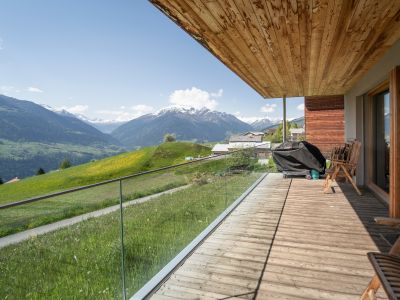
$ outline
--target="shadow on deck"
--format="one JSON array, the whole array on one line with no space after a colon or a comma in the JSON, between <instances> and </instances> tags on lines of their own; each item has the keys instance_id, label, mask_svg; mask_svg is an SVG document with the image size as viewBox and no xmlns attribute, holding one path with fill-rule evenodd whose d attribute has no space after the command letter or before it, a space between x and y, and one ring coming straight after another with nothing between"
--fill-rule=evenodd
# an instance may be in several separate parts
<instances>
[{"instance_id":1,"label":"shadow on deck","mask_svg":"<svg viewBox=\"0 0 400 300\"><path fill-rule=\"evenodd\" d=\"M150 298L155 299L336 299L358 299L374 273L365 254L370 251L388 251L388 247L378 234L391 230L374 223L373 217L387 215L387 208L366 190L361 198L346 185L335 187L336 193L324 194L322 190L322 181L310 181L302 179L283 179L280 174L269 174L235 210L192 254ZM378 297L386 299L381 292Z\"/></svg>"}]
</instances>

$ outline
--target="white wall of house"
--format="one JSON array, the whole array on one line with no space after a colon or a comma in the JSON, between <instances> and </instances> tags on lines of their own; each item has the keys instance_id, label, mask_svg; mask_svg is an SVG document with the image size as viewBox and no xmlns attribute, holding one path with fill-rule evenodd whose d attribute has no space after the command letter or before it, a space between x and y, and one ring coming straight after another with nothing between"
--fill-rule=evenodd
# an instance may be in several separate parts
<instances>
[{"instance_id":1,"label":"white wall of house","mask_svg":"<svg viewBox=\"0 0 400 300\"><path fill-rule=\"evenodd\" d=\"M345 123L345 139L349 140L357 138L363 142L362 135L363 137L363 101L362 96L387 79L388 79L389 73L395 66L400 65L400 40L391 47L381 59L344 95ZM364 153L362 150L357 173L358 174L356 179L358 185L364 185Z\"/></svg>"}]
</instances>

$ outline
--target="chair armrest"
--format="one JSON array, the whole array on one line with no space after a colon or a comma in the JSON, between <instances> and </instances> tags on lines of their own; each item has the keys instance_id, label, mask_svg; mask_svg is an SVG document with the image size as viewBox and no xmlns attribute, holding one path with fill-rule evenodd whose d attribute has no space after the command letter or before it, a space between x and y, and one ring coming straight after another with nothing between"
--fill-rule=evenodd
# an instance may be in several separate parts
<instances>
[{"instance_id":1,"label":"chair armrest","mask_svg":"<svg viewBox=\"0 0 400 300\"><path fill-rule=\"evenodd\" d=\"M382 217L375 217L374 219L376 223L381 225L396 226L400 226L400 219L396 218Z\"/></svg>"}]
</instances>

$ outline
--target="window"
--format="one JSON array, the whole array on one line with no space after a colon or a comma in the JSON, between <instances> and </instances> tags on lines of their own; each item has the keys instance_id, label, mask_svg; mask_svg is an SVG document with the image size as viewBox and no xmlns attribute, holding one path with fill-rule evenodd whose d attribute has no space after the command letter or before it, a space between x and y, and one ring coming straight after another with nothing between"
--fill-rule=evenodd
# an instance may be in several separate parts
<instances>
[{"instance_id":1,"label":"window","mask_svg":"<svg viewBox=\"0 0 400 300\"><path fill-rule=\"evenodd\" d=\"M389 91L385 91L378 94L373 97L373 105L375 109L374 117L375 121L373 143L374 141L374 163L373 182L382 189L387 192L389 192L389 182L390 174L389 170L390 150L390 95Z\"/></svg>"}]
</instances>

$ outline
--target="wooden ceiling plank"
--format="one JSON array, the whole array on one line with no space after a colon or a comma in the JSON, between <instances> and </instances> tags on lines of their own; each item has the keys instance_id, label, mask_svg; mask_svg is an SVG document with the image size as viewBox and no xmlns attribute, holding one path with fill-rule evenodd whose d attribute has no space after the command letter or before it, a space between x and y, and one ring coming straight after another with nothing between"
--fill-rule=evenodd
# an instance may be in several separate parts
<instances>
[{"instance_id":1,"label":"wooden ceiling plank","mask_svg":"<svg viewBox=\"0 0 400 300\"><path fill-rule=\"evenodd\" d=\"M218 36L234 53L237 58L242 60L248 70L251 70L251 76L258 86L260 86L264 93L267 93L265 86L263 88L260 78L265 78L265 72L263 68L264 62L258 59L260 55L257 48L252 44L247 44L245 40L236 28L237 25L232 23L231 18L234 16L228 16L229 12L222 10L218 2L210 2L204 3L200 2L208 12L210 16L224 28L222 32ZM251 55L247 55L250 50Z\"/></svg>"},{"instance_id":2,"label":"wooden ceiling plank","mask_svg":"<svg viewBox=\"0 0 400 300\"><path fill-rule=\"evenodd\" d=\"M228 37L225 33L225 29L221 26L221 23L217 22L213 16L208 11L207 7L203 6L201 2L196 1L196 5L189 5L184 1L173 1L177 5L184 6L186 11L191 11L190 15L195 18L195 23L201 23L203 28L207 28L207 24L212 24L216 28L218 33L213 35L210 31L204 29L203 35L205 40L209 42L210 46L219 49L223 49L224 54L220 60L222 61L228 66L235 65L235 73L245 81L255 88L257 91L261 91L263 96L268 95L268 91L265 91L251 71L252 67L248 62L245 55L238 50L233 40Z\"/></svg>"},{"instance_id":3,"label":"wooden ceiling plank","mask_svg":"<svg viewBox=\"0 0 400 300\"><path fill-rule=\"evenodd\" d=\"M364 48L365 42L376 26L379 27L379 17L382 12L382 9L389 3L386 1L393 1L391 0L368 0L358 2L356 9L358 13L351 16L356 19L354 22L350 19L350 24L347 28L347 31L350 35L347 43L347 55L343 58L337 73L337 77L339 80L337 83L338 88L346 86L348 79L348 73L350 68L355 65L358 57L360 57L365 50ZM357 8L361 6L361 9Z\"/></svg>"},{"instance_id":4,"label":"wooden ceiling plank","mask_svg":"<svg viewBox=\"0 0 400 300\"><path fill-rule=\"evenodd\" d=\"M374 64L396 41L400 39L400 31L396 30L396 28L400 27L400 11L398 11L396 15L393 19L392 23L388 24L387 29L385 33L381 33L382 36L377 39L379 42L367 51L363 56L364 60L360 62L354 70L352 70L350 78L347 85L343 87L347 91L368 71L370 66Z\"/></svg>"},{"instance_id":5,"label":"wooden ceiling plank","mask_svg":"<svg viewBox=\"0 0 400 300\"><path fill-rule=\"evenodd\" d=\"M322 43L316 78L315 85L315 94L322 94L323 83L328 77L328 69L330 65L330 61L332 60L331 53L331 49L334 48L337 42L336 39L338 36L338 32L337 34L340 18L340 14L342 6L343 0L332 0L328 2L326 21L326 25L325 25Z\"/></svg>"},{"instance_id":6,"label":"wooden ceiling plank","mask_svg":"<svg viewBox=\"0 0 400 300\"><path fill-rule=\"evenodd\" d=\"M335 55L335 48L341 46L346 39L341 38L343 27L343 23L345 20L346 13L342 13L346 10L346 6L343 0L336 0L334 1L330 1L329 4L327 21L329 24L329 33L323 33L328 36L325 37L326 44L323 46L322 55L322 67L320 75L319 73L320 79L318 85L316 94L323 95L325 89L332 79L331 74L337 58Z\"/></svg>"},{"instance_id":7,"label":"wooden ceiling plank","mask_svg":"<svg viewBox=\"0 0 400 300\"><path fill-rule=\"evenodd\" d=\"M237 9L237 5L234 0L225 0L226 5L227 9L227 17L231 27L237 31L238 37L245 42L244 49L248 48L254 53L254 57L253 64L257 67L261 78L264 74L265 79L262 83L261 81L260 84L264 84L265 88L272 91L279 90L280 86L277 82L276 77L270 70L270 64L265 58L264 51L267 50L263 47L264 45L255 39L252 33L254 26L250 20ZM269 83L268 88L266 83L267 81Z\"/></svg>"},{"instance_id":8,"label":"wooden ceiling plank","mask_svg":"<svg viewBox=\"0 0 400 300\"><path fill-rule=\"evenodd\" d=\"M326 13L326 8L327 4L326 0L312 0L312 11L311 22L312 26L311 33L311 41L310 64L310 74L309 85L308 89L310 94L315 95L315 85L317 73L318 65L321 49Z\"/></svg>"},{"instance_id":9,"label":"wooden ceiling plank","mask_svg":"<svg viewBox=\"0 0 400 300\"><path fill-rule=\"evenodd\" d=\"M282 97L283 95L290 96L298 96L299 94L298 85L296 81L295 71L294 69L292 57L289 44L288 33L286 26L287 19L285 15L285 10L283 6L286 1L276 0L270 0L266 2L268 14L266 14L275 31L275 36L278 36L277 40L277 44L283 57L283 63L285 67L287 74L288 80L285 84L284 89L279 97Z\"/></svg>"},{"instance_id":10,"label":"wooden ceiling plank","mask_svg":"<svg viewBox=\"0 0 400 300\"><path fill-rule=\"evenodd\" d=\"M395 27L399 25L399 21L398 16L400 9L400 1L394 1L389 3L385 8L384 6L384 12L380 14L379 18L377 22L383 30L378 30L372 29L362 45L363 52L361 54L350 67L348 71L347 76L351 78L354 77L358 77L357 72L364 71L363 66L365 65L369 65L373 62L372 58L373 58L372 54L379 51L379 49L387 49L385 42L392 36L396 34L395 30L392 34L391 32ZM387 33L382 37L382 32Z\"/></svg>"},{"instance_id":11,"label":"wooden ceiling plank","mask_svg":"<svg viewBox=\"0 0 400 300\"><path fill-rule=\"evenodd\" d=\"M344 94L364 74L372 67L388 48L400 39L400 0L195 0L150 0L212 53L222 62L264 97L274 97L302 95L316 95Z\"/></svg>"},{"instance_id":12,"label":"wooden ceiling plank","mask_svg":"<svg viewBox=\"0 0 400 300\"><path fill-rule=\"evenodd\" d=\"M264 31L261 29L257 14L254 10L253 6L251 1L245 0L237 0L236 8L246 22L245 26L258 46L268 67L268 71L270 72L270 79L272 76L273 80L272 83L265 81L265 84L269 90L269 86L276 86L276 91L282 90L284 85L284 81L281 75L274 59L275 55L272 45L268 45L265 36ZM238 6L243 8L240 12ZM246 11L247 13L242 12Z\"/></svg>"},{"instance_id":13,"label":"wooden ceiling plank","mask_svg":"<svg viewBox=\"0 0 400 300\"><path fill-rule=\"evenodd\" d=\"M228 48L225 40L222 41L226 43L221 43L221 40L218 39L218 33L215 37L207 28L207 24L213 24L214 30L213 32L223 32L223 30L218 23L211 18L207 19L207 23L202 19L193 11L191 6L189 6L183 1L174 1L175 6L177 9L180 8L180 11L190 13L190 16L198 16L192 22L200 25L200 27L205 28L201 34L205 43L207 44L207 48L211 49L215 56L222 61L225 65L229 67L241 78L245 81L256 90L259 91L261 86L257 85L257 81L252 75L252 73L249 74L250 66L246 64L246 60L243 54L241 58L239 58L233 53L232 53L231 49L235 49L235 47ZM171 5L172 1L166 1ZM243 59L245 63L241 63ZM212 49L219 49L216 51Z\"/></svg>"},{"instance_id":14,"label":"wooden ceiling plank","mask_svg":"<svg viewBox=\"0 0 400 300\"><path fill-rule=\"evenodd\" d=\"M266 55L270 58L271 65L275 71L279 75L278 79L280 88L281 91L285 90L285 86L289 80L289 78L287 70L282 68L282 65L284 65L284 59L277 40L276 34L271 21L270 17L266 11L267 9L266 4L261 1L253 1L251 2L246 0L243 2L247 2L247 5L251 5L251 9L256 16L257 22L253 22L257 26L260 33L265 42L267 53ZM282 92L277 92L273 97L282 97Z\"/></svg>"},{"instance_id":15,"label":"wooden ceiling plank","mask_svg":"<svg viewBox=\"0 0 400 300\"><path fill-rule=\"evenodd\" d=\"M310 73L309 66L310 68L311 45L311 26L312 2L311 0L298 0L299 27L300 39L301 64L302 75L302 79L304 94L302 95L309 95L309 85Z\"/></svg>"},{"instance_id":16,"label":"wooden ceiling plank","mask_svg":"<svg viewBox=\"0 0 400 300\"><path fill-rule=\"evenodd\" d=\"M285 10L285 16L287 20L286 25L286 29L288 33L288 37L289 47L292 59L293 67L294 71L295 81L297 85L297 95L304 95L304 88L302 78L301 53L300 44L299 21L299 16L297 2L296 0L287 0L283 1Z\"/></svg>"},{"instance_id":17,"label":"wooden ceiling plank","mask_svg":"<svg viewBox=\"0 0 400 300\"><path fill-rule=\"evenodd\" d=\"M343 25L348 23L348 21L354 13L354 5L353 1L341 0L342 2L341 16L340 19L336 38L336 45L332 45L330 61L328 66L329 68L326 73L327 78L320 92L322 94L330 95L335 94L341 94L344 92L340 87L340 79L338 75L343 67L344 61L348 59L348 54L350 42L350 33L345 30L346 26Z\"/></svg>"}]
</instances>

